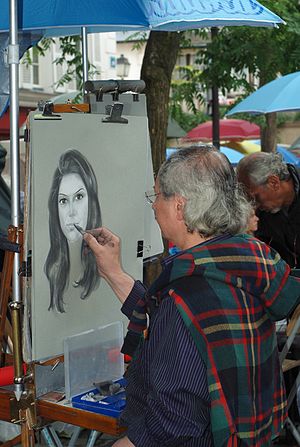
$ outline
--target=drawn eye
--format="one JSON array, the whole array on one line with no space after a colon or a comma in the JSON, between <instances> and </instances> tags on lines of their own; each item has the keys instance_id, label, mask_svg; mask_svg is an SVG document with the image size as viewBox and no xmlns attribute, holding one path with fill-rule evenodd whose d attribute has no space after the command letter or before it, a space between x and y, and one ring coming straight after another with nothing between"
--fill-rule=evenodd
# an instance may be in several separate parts
<instances>
[{"instance_id":1,"label":"drawn eye","mask_svg":"<svg viewBox=\"0 0 300 447\"><path fill-rule=\"evenodd\" d=\"M77 195L76 193L75 200L78 201L79 201L83 199L84 198L84 194L82 193L78 193Z\"/></svg>"},{"instance_id":2,"label":"drawn eye","mask_svg":"<svg viewBox=\"0 0 300 447\"><path fill-rule=\"evenodd\" d=\"M68 200L67 199L63 197L64 198L59 199L59 205L61 206L65 206L67 204Z\"/></svg>"}]
</instances>

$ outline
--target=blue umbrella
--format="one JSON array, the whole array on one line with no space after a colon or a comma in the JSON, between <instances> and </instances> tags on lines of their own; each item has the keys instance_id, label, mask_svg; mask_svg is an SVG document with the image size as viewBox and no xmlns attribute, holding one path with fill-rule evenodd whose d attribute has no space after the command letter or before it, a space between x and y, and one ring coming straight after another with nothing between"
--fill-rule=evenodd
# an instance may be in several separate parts
<instances>
[{"instance_id":1,"label":"blue umbrella","mask_svg":"<svg viewBox=\"0 0 300 447\"><path fill-rule=\"evenodd\" d=\"M300 109L300 101L298 92L300 91L300 71L283 76L263 86L247 97L228 112L227 115L232 115L238 113L253 113L260 114L283 111L291 111Z\"/></svg>"},{"instance_id":2,"label":"blue umbrella","mask_svg":"<svg viewBox=\"0 0 300 447\"><path fill-rule=\"evenodd\" d=\"M62 0L24 0L20 2L18 28L23 31L42 31L44 35L60 36L66 33L78 34L82 26L88 27L89 32L105 31L149 29L153 30L174 31L203 27L240 25L261 26L275 26L283 21L276 15L255 0L234 0L221 2L217 0L202 1L198 0L105 0ZM9 31L9 0L0 0L0 32Z\"/></svg>"},{"instance_id":3,"label":"blue umbrella","mask_svg":"<svg viewBox=\"0 0 300 447\"><path fill-rule=\"evenodd\" d=\"M245 154L243 154L231 148L224 146L220 146L220 152L224 154L228 159L232 165L236 166L239 161L243 158Z\"/></svg>"},{"instance_id":4,"label":"blue umbrella","mask_svg":"<svg viewBox=\"0 0 300 447\"><path fill-rule=\"evenodd\" d=\"M220 148L220 152L224 154L229 159L230 163L234 165L234 166L243 158L245 154L243 154L231 148L225 146L221 146ZM166 151L166 158L167 158L178 150L178 148L167 148Z\"/></svg>"},{"instance_id":5,"label":"blue umbrella","mask_svg":"<svg viewBox=\"0 0 300 447\"><path fill-rule=\"evenodd\" d=\"M43 37L49 37L80 34L81 28L85 27L87 32L104 32L124 30L149 30L174 31L196 28L231 25L268 26L275 27L279 23L284 23L281 18L254 0L232 0L228 2L221 2L217 0L204 1L196 0L192 1L186 0L93 0L19 0L18 29L23 32L19 36L20 58L30 46L34 45ZM5 62L4 54L9 42L9 0L0 0L0 117L4 112L8 104L9 86L8 67Z\"/></svg>"},{"instance_id":6,"label":"blue umbrella","mask_svg":"<svg viewBox=\"0 0 300 447\"><path fill-rule=\"evenodd\" d=\"M289 150L289 148L280 145L276 145L276 152L280 153L282 155L283 159L286 163L288 163L292 164L297 167L300 168L300 158L296 154ZM256 144L260 151L261 141L262 140L251 140L251 143Z\"/></svg>"}]
</instances>

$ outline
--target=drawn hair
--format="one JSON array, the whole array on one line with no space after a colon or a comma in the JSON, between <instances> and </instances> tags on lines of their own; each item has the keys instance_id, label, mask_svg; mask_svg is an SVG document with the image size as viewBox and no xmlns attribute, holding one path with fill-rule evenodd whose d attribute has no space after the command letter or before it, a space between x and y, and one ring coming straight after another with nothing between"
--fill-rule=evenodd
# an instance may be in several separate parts
<instances>
[{"instance_id":1,"label":"drawn hair","mask_svg":"<svg viewBox=\"0 0 300 447\"><path fill-rule=\"evenodd\" d=\"M200 145L181 149L170 156L161 167L158 174L158 179L160 191L166 199L178 194L185 198L184 215L185 224L190 232L196 231L205 237L227 233L236 234L245 231L251 211L251 206L238 185L234 171L226 156L218 151L212 145Z\"/></svg>"},{"instance_id":2,"label":"drawn hair","mask_svg":"<svg viewBox=\"0 0 300 447\"><path fill-rule=\"evenodd\" d=\"M58 208L58 193L63 176L69 174L78 174L81 178L87 190L88 200L88 209L87 228L95 228L101 226L101 215L98 197L98 189L96 177L92 167L85 157L78 151L74 149L70 149L63 153L60 158L57 169L55 170L48 200L49 222L50 249L45 263L44 270L50 285L50 304L48 310L56 310L61 313L65 313L64 302L64 293L69 284L70 264L70 259L68 242L61 229ZM83 268L83 273L81 278L78 282L78 287L82 287L81 299L86 299L99 285L100 279L98 274L93 252L83 253L84 243L82 243L81 252L81 261Z\"/></svg>"}]
</instances>

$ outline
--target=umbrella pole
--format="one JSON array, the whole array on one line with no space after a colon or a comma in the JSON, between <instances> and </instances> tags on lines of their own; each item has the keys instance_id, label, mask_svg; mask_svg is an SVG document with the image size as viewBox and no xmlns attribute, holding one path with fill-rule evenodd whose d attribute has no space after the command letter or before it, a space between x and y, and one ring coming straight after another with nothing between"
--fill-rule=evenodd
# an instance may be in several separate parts
<instances>
[{"instance_id":1,"label":"umbrella pole","mask_svg":"<svg viewBox=\"0 0 300 447\"><path fill-rule=\"evenodd\" d=\"M88 50L87 33L87 29L86 27L82 27L81 29L82 45L82 50L83 70L83 96L84 98L85 90L85 83L88 79Z\"/></svg>"},{"instance_id":2,"label":"umbrella pole","mask_svg":"<svg viewBox=\"0 0 300 447\"><path fill-rule=\"evenodd\" d=\"M19 226L20 206L20 193L19 170L20 161L19 158L19 53L18 30L18 0L10 0L10 24L8 57L9 61L10 89L10 149L11 171L11 216L12 224L17 230ZM15 252L14 257L12 284L12 296L11 309L13 329L14 378L16 398L19 400L23 390L22 375L22 357L21 334L21 288L19 276L20 264L20 254Z\"/></svg>"},{"instance_id":3,"label":"umbrella pole","mask_svg":"<svg viewBox=\"0 0 300 447\"><path fill-rule=\"evenodd\" d=\"M219 98L218 96L219 94L217 85L213 85L212 88L212 122L213 140L213 144L218 150L220 147L220 126L219 119L220 121L219 108ZM211 30L211 36L212 40L216 38L218 34L218 28L216 27L212 27Z\"/></svg>"}]
</instances>

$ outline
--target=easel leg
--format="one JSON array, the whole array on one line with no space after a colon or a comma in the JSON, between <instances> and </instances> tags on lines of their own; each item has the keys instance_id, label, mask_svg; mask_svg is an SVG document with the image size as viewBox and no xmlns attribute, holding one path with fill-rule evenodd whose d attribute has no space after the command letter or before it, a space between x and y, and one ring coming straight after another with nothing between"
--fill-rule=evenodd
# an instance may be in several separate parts
<instances>
[{"instance_id":1,"label":"easel leg","mask_svg":"<svg viewBox=\"0 0 300 447\"><path fill-rule=\"evenodd\" d=\"M1 447L11 447L16 446L16 445L21 443L21 435L17 435L16 437L11 440L8 441L1 444Z\"/></svg>"},{"instance_id":2,"label":"easel leg","mask_svg":"<svg viewBox=\"0 0 300 447\"><path fill-rule=\"evenodd\" d=\"M82 430L82 428L80 427L75 427L71 438L68 444L68 447L75 447L79 436Z\"/></svg>"},{"instance_id":3,"label":"easel leg","mask_svg":"<svg viewBox=\"0 0 300 447\"><path fill-rule=\"evenodd\" d=\"M86 447L94 447L94 445L98 437L102 435L103 434L95 430L92 430L90 433Z\"/></svg>"},{"instance_id":4,"label":"easel leg","mask_svg":"<svg viewBox=\"0 0 300 447\"><path fill-rule=\"evenodd\" d=\"M21 441L22 447L34 447L35 445L35 440L34 431L28 427L27 423L26 422L22 424L21 435Z\"/></svg>"},{"instance_id":5,"label":"easel leg","mask_svg":"<svg viewBox=\"0 0 300 447\"><path fill-rule=\"evenodd\" d=\"M34 447L35 445L35 436L34 431L31 427L30 422L30 415L28 410L20 410L19 413L20 418L21 422L21 443L22 447Z\"/></svg>"},{"instance_id":6,"label":"easel leg","mask_svg":"<svg viewBox=\"0 0 300 447\"><path fill-rule=\"evenodd\" d=\"M47 427L46 427L41 430L41 432L48 447L63 447L61 442L57 434L52 426L51 425Z\"/></svg>"}]
</instances>

